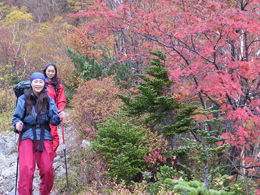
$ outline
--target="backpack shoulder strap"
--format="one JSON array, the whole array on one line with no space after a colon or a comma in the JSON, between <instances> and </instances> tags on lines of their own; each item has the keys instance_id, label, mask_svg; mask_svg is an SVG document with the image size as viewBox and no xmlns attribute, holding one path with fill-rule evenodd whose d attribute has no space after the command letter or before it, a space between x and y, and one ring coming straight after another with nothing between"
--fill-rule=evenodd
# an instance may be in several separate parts
<instances>
[{"instance_id":1,"label":"backpack shoulder strap","mask_svg":"<svg viewBox=\"0 0 260 195\"><path fill-rule=\"evenodd\" d=\"M58 95L58 89L60 82L56 85L55 86L49 83L46 83L46 86L48 86L54 89L56 93L57 97Z\"/></svg>"},{"instance_id":2,"label":"backpack shoulder strap","mask_svg":"<svg viewBox=\"0 0 260 195\"><path fill-rule=\"evenodd\" d=\"M25 100L24 113L22 119L21 117L21 121L23 121L25 117L27 112L26 109L26 99L25 95L21 95L23 96L18 97L16 101L16 106L19 98L24 98ZM14 132L17 133L19 133L17 129L16 131L16 128L14 128Z\"/></svg>"}]
</instances>

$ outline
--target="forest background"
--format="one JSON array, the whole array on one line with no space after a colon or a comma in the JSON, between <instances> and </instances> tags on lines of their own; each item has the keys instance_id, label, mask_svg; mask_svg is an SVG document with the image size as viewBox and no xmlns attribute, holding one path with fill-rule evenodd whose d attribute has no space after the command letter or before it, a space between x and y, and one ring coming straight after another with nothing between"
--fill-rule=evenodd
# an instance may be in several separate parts
<instances>
[{"instance_id":1,"label":"forest background","mask_svg":"<svg viewBox=\"0 0 260 195\"><path fill-rule=\"evenodd\" d=\"M58 67L58 72L65 89L75 130L79 135L79 139L91 140L91 148L83 149L75 145L76 150L70 158L69 176L70 180L70 190L72 194L258 194L260 184L259 177L260 166L259 129L260 120L259 99L260 89L259 69L260 0L185 0L83 0L79 1L71 0L5 0L0 2L0 105L1 131L10 131L12 114L16 102L12 89L13 85L22 80L27 80L32 72L43 70L47 63L54 62ZM65 181L61 180L58 187L60 193L65 192Z\"/></svg>"}]
</instances>

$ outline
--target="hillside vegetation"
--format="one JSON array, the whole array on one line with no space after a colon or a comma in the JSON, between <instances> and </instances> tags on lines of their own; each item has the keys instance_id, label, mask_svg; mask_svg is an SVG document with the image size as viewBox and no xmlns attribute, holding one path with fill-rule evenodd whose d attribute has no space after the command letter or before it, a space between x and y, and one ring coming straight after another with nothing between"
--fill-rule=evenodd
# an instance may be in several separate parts
<instances>
[{"instance_id":1,"label":"hillside vegetation","mask_svg":"<svg viewBox=\"0 0 260 195\"><path fill-rule=\"evenodd\" d=\"M32 72L42 71L47 63L54 62L58 68L58 74L65 89L73 127L78 134L73 153L69 156L70 165L69 170L70 194L157 194L204 195L225 194L248 195L259 194L260 181L259 176L260 166L259 129L260 113L259 109L260 79L259 55L260 19L259 0L204 1L132 0L117 1L113 0L55 0L51 1L5 0L0 3L0 116L1 132L12 131L11 119L16 102L12 87L21 80L27 80ZM66 182L62 179L56 183L55 189L64 194ZM78 144L85 140L91 143L89 147L83 148Z\"/></svg>"}]
</instances>

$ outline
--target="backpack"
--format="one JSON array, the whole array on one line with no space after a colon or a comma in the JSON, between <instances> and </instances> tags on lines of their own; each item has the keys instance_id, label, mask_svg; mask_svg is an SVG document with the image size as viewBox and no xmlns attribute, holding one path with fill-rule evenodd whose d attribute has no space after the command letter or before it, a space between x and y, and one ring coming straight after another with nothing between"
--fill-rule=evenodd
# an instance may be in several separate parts
<instances>
[{"instance_id":1,"label":"backpack","mask_svg":"<svg viewBox=\"0 0 260 195\"><path fill-rule=\"evenodd\" d=\"M29 80L25 80L27 81L22 81L18 83L15 85L14 84L13 90L17 98L17 99L22 95L26 92L25 91L31 87L30 82Z\"/></svg>"},{"instance_id":2,"label":"backpack","mask_svg":"<svg viewBox=\"0 0 260 195\"><path fill-rule=\"evenodd\" d=\"M30 88L31 87L30 82L30 80L25 80L27 81L21 81L18 83L14 85L13 90L17 98L18 101L18 98L26 92L26 90ZM54 88L56 93L56 100L55 104L57 102L58 90L58 85L55 87L54 87L51 85L45 84Z\"/></svg>"}]
</instances>

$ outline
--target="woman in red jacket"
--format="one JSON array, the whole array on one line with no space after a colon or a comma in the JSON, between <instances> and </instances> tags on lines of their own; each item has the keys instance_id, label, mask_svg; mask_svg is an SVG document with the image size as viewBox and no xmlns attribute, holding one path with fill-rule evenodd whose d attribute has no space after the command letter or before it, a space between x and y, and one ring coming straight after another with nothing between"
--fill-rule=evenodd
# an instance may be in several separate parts
<instances>
[{"instance_id":1,"label":"woman in red jacket","mask_svg":"<svg viewBox=\"0 0 260 195\"><path fill-rule=\"evenodd\" d=\"M55 64L53 63L48 63L43 71L43 72L46 78L45 79L45 83L48 90L47 94L54 99L55 102L57 106L58 110L59 113L64 111L66 104L66 99L64 89L61 83L60 84L60 80L57 75L57 68ZM53 141L53 145L54 157L56 157L56 151L59 145L59 138L58 133L57 126L53 126L50 124L51 129L51 133Z\"/></svg>"}]
</instances>

